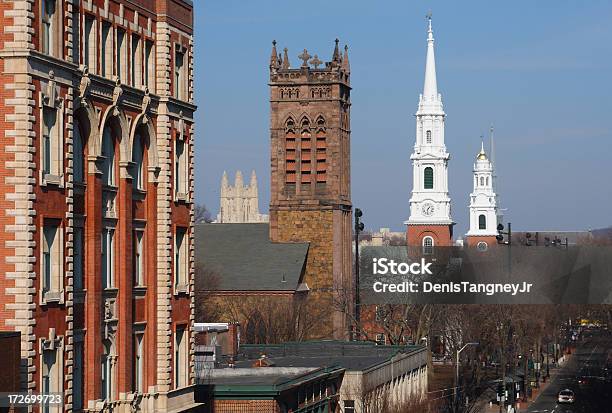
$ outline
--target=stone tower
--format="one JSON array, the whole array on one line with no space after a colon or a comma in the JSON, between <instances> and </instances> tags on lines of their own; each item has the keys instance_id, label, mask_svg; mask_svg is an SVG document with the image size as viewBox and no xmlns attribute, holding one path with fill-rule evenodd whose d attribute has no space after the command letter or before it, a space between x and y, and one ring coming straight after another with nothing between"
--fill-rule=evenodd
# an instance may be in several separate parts
<instances>
[{"instance_id":1,"label":"stone tower","mask_svg":"<svg viewBox=\"0 0 612 413\"><path fill-rule=\"evenodd\" d=\"M418 108L416 115L416 141L411 159L413 164L413 188L410 203L410 219L404 223L407 225L407 242L409 246L422 246L424 253L433 253L434 247L439 246L450 246L452 242L452 230L454 224L451 217L451 202L448 190L448 162L451 155L446 151L445 140L445 113L443 109L442 95L438 93L436 74L434 50L434 40L431 19L429 16L425 78L423 92L420 96Z\"/></svg>"},{"instance_id":2,"label":"stone tower","mask_svg":"<svg viewBox=\"0 0 612 413\"><path fill-rule=\"evenodd\" d=\"M216 223L256 223L268 221L268 216L259 213L257 178L254 169L251 174L250 183L244 186L241 170L236 172L234 186L229 184L226 172L223 173L221 183L220 206L220 211L217 217Z\"/></svg>"},{"instance_id":3,"label":"stone tower","mask_svg":"<svg viewBox=\"0 0 612 413\"><path fill-rule=\"evenodd\" d=\"M310 289L308 299L321 301L316 307L322 311L320 337L345 338L349 327L343 314L351 314L353 276L352 275L350 169L350 72L347 46L341 55L337 38L331 61L323 64L316 54L312 57L305 48L299 56L301 62L298 68L291 67L287 49L279 55L274 41L270 60L271 152L270 238L275 242L310 242L304 281Z\"/></svg>"},{"instance_id":4,"label":"stone tower","mask_svg":"<svg viewBox=\"0 0 612 413\"><path fill-rule=\"evenodd\" d=\"M468 246L476 246L482 250L486 250L489 246L496 245L496 241L498 217L497 197L494 188L494 171L492 162L488 158L484 149L483 143L480 151L477 155L474 165L474 189L470 196L470 228L466 235L467 243Z\"/></svg>"}]
</instances>

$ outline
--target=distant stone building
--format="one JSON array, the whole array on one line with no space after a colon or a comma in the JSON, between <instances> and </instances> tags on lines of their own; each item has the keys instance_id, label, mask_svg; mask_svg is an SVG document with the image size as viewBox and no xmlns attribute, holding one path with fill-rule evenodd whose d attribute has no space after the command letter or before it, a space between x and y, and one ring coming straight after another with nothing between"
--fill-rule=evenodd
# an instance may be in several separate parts
<instances>
[{"instance_id":1,"label":"distant stone building","mask_svg":"<svg viewBox=\"0 0 612 413\"><path fill-rule=\"evenodd\" d=\"M256 174L254 170L252 171L249 185L244 185L242 173L239 169L235 176L234 186L229 185L227 174L224 170L221 182L220 209L216 222L219 223L251 223L268 222L268 215L259 213L258 192L258 187Z\"/></svg>"}]
</instances>

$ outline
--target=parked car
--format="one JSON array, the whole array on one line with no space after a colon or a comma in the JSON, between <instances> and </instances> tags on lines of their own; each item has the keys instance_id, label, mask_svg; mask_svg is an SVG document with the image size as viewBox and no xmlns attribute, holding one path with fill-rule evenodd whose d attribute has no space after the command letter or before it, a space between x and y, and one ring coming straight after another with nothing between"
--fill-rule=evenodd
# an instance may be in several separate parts
<instances>
[{"instance_id":1,"label":"parked car","mask_svg":"<svg viewBox=\"0 0 612 413\"><path fill-rule=\"evenodd\" d=\"M565 390L560 391L558 395L558 403L574 403L575 399L575 395L573 391L569 389L565 389Z\"/></svg>"}]
</instances>

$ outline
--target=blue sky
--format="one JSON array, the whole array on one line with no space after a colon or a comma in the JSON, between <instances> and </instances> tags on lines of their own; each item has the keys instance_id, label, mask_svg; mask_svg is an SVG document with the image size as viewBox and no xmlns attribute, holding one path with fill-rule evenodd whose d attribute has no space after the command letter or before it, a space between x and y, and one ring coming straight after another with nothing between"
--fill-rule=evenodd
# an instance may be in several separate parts
<instances>
[{"instance_id":1,"label":"blue sky","mask_svg":"<svg viewBox=\"0 0 612 413\"><path fill-rule=\"evenodd\" d=\"M414 142L415 125L414 116L423 82L426 42L425 14L432 9L439 89L443 96L446 114L446 147L451 154L449 181L457 237L466 232L468 224L468 196L472 189L472 164L480 145L480 137L493 123L495 131L499 191L506 218L517 229L566 230L596 228L612 225L612 130L609 123L612 116L612 2L601 0L583 2L563 0L497 2L487 1L369 1L359 0L294 2L277 0L237 1L195 0L195 94L198 111L196 115L196 201L205 204L215 215L219 207L219 188L222 171L227 170L232 181L235 170L241 168L246 176L255 168L260 184L260 209L267 212L269 199L269 139L268 64L272 39L276 39L281 49L287 46L294 67L302 48L329 61L336 36L349 45L352 92L352 203L363 210L366 228L390 227L400 231L407 216L412 178L410 155Z\"/></svg>"}]
</instances>

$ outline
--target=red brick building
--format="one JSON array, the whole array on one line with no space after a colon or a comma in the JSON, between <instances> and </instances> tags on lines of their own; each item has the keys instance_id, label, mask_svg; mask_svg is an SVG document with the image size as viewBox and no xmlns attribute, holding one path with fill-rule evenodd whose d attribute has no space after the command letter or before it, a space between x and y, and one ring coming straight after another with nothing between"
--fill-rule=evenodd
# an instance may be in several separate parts
<instances>
[{"instance_id":1,"label":"red brick building","mask_svg":"<svg viewBox=\"0 0 612 413\"><path fill-rule=\"evenodd\" d=\"M0 252L0 329L21 332L21 389L40 393L63 392L65 404L61 411L183 411L194 403L188 387L193 383L193 359L192 204L193 78L192 73L193 13L191 0L73 0L13 0L0 3L0 81L0 223L2 230Z\"/></svg>"}]
</instances>

